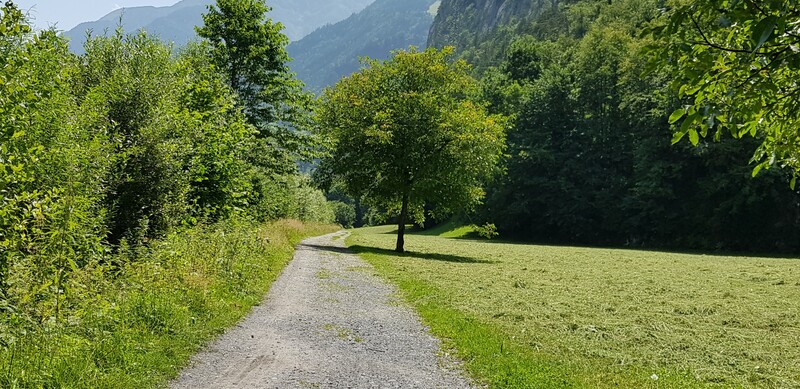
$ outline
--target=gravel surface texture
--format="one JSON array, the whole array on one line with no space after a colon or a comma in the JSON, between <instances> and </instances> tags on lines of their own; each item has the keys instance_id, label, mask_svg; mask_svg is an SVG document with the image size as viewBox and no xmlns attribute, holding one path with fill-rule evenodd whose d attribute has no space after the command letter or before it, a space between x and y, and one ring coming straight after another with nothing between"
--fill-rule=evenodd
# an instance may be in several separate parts
<instances>
[{"instance_id":1,"label":"gravel surface texture","mask_svg":"<svg viewBox=\"0 0 800 389\"><path fill-rule=\"evenodd\" d=\"M173 388L473 388L461 374L456 363L441 353L438 341L428 333L416 314L398 299L396 289L376 276L372 267L346 250L343 241L347 233L341 232L306 240L299 245L293 260L274 284L266 300L245 319L196 356L178 379L170 384Z\"/></svg>"}]
</instances>

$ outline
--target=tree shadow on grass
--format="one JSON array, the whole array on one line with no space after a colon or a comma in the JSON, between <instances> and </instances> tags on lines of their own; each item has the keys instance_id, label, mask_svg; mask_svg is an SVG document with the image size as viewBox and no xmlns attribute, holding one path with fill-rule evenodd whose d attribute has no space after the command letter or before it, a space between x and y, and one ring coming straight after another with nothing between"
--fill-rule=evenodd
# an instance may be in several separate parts
<instances>
[{"instance_id":1,"label":"tree shadow on grass","mask_svg":"<svg viewBox=\"0 0 800 389\"><path fill-rule=\"evenodd\" d=\"M471 231L461 236L441 236L442 231L436 229L436 227L429 229L421 229L415 226L409 226L406 232L406 235L415 236L423 236L438 237L444 239L449 239L471 241L479 243L501 243L512 244L516 242L502 239L488 239L481 237L477 231ZM389 231L381 232L378 234L387 235L397 235L397 228Z\"/></svg>"},{"instance_id":2,"label":"tree shadow on grass","mask_svg":"<svg viewBox=\"0 0 800 389\"><path fill-rule=\"evenodd\" d=\"M358 254L363 254L361 253L395 256L406 258L412 258L438 261L456 263L483 264L494 264L499 262L474 258L447 254L413 252L398 253L397 251L380 248L355 245L348 248Z\"/></svg>"},{"instance_id":3,"label":"tree shadow on grass","mask_svg":"<svg viewBox=\"0 0 800 389\"><path fill-rule=\"evenodd\" d=\"M363 254L361 253L395 256L406 258L411 258L456 263L483 264L494 264L500 262L454 255L431 253L424 253L412 252L398 253L393 250L371 247L355 245L348 248L322 245L307 244L302 246L318 251L324 251L345 254Z\"/></svg>"}]
</instances>

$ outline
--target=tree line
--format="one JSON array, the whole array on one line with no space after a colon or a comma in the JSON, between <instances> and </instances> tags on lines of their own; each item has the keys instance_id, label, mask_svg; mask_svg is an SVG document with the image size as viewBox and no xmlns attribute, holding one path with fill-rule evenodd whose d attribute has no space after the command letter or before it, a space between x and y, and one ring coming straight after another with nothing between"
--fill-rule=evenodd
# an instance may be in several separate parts
<instances>
[{"instance_id":1,"label":"tree line","mask_svg":"<svg viewBox=\"0 0 800 389\"><path fill-rule=\"evenodd\" d=\"M506 172L488 184L486 200L471 221L495 223L505 237L539 242L663 248L797 252L800 247L800 199L792 184L795 145L791 142L796 100L782 88L793 85L790 27L793 15L775 2L764 9L736 1L717 9L709 2L668 5L656 0L623 0L610 2L586 1L555 2L526 18L525 14L472 43L459 47L460 55L474 62L492 112L511 116L514 121L508 135L508 149L501 165ZM726 38L740 40L723 43L736 49L723 54L708 45L695 45L704 30L715 41ZM767 77L754 77L753 65L776 70ZM713 66L729 66L734 70L719 73L720 80L713 79ZM736 135L711 137L719 127ZM692 17L706 27L697 33ZM768 108L782 109L781 114L769 116ZM747 26L733 35L729 26ZM724 85L738 85L745 91L727 89ZM756 57L746 57L759 44ZM761 165L748 163L754 157Z\"/></svg>"},{"instance_id":2,"label":"tree line","mask_svg":"<svg viewBox=\"0 0 800 389\"><path fill-rule=\"evenodd\" d=\"M73 55L54 31L33 32L19 9L10 1L3 6L0 27L0 125L2 138L0 225L0 288L7 301L37 294L58 293L58 284L74 270L91 263L108 261L109 253L146 244L176 230L239 216L259 221L288 217L353 224L358 217L381 221L393 215L400 231L397 250L402 251L405 222L443 219L464 210L472 222L495 224L505 237L542 242L735 250L796 251L800 248L800 198L790 184L793 172L775 168L754 172L747 159L776 150L777 160L792 161L784 142L764 143L775 126L751 132L750 139L707 141L705 124L722 118L703 108L699 87L673 93L675 75L684 74L691 57L676 55L684 46L654 32L678 28L693 8L674 8L666 15L657 0L575 1L558 4L504 26L473 46L460 49L476 62L475 72L465 62L453 60L451 50L400 51L387 61L365 60L361 71L341 81L315 101L287 69L286 38L266 16L269 9L263 1L218 0L197 30L201 40L177 51L145 33L125 35L121 31L88 39L83 56ZM776 41L773 32L790 23L766 15L766 22L748 27L756 51L791 49L791 42ZM298 171L298 160L320 160L315 183ZM763 122L754 107L737 130ZM316 184L328 188L328 197L342 201L329 204ZM672 53L677 62L664 61L663 53ZM745 18L747 9L730 14ZM692 142L672 144L685 136ZM712 16L696 15L708 24Z\"/></svg>"}]
</instances>

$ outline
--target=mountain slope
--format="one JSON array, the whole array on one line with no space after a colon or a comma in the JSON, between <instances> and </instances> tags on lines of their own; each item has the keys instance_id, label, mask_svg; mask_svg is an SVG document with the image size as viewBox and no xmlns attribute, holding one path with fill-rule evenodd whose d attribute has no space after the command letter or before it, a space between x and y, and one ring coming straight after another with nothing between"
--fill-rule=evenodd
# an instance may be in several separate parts
<instances>
[{"instance_id":1,"label":"mountain slope","mask_svg":"<svg viewBox=\"0 0 800 389\"><path fill-rule=\"evenodd\" d=\"M482 73L487 68L498 64L514 37L531 33L530 29L534 21L543 18L552 24L538 23L537 28L542 29L554 37L558 37L564 27L564 21L552 16L561 14L560 10L579 0L442 0L440 8L431 28L427 43L429 47L441 48L445 46L455 46L459 57L472 64L477 73Z\"/></svg>"},{"instance_id":2,"label":"mountain slope","mask_svg":"<svg viewBox=\"0 0 800 389\"><path fill-rule=\"evenodd\" d=\"M179 47L195 37L194 26L202 23L202 14L207 11L207 6L215 3L215 0L183 0L170 7L133 7L116 10L96 21L83 23L63 34L71 39L70 48L73 52L81 53L87 31L92 31L96 35L115 30L121 19L125 32L133 32L142 29L159 36L162 40L174 42ZM284 33L293 41L299 39L323 25L339 21L361 10L375 0L339 0L332 2L321 0L271 0L266 3L274 9L268 16L275 21L283 22L285 28Z\"/></svg>"},{"instance_id":3,"label":"mountain slope","mask_svg":"<svg viewBox=\"0 0 800 389\"><path fill-rule=\"evenodd\" d=\"M374 59L386 59L392 50L407 48L411 45L424 48L438 1L432 0L378 0L362 11L341 22L323 27L300 40L289 45L288 49L290 56L296 59L290 65L292 69L311 91L319 91L359 69L359 57L367 56Z\"/></svg>"}]
</instances>

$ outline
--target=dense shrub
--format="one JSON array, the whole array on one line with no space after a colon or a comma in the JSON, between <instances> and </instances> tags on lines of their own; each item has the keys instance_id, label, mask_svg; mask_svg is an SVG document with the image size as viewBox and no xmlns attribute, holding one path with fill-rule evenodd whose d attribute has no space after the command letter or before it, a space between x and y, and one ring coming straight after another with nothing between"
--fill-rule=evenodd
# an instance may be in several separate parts
<instances>
[{"instance_id":1,"label":"dense shrub","mask_svg":"<svg viewBox=\"0 0 800 389\"><path fill-rule=\"evenodd\" d=\"M169 47L143 33L125 37L119 29L114 36L92 38L86 42L86 55L81 58L82 66L78 82L79 98L95 120L92 126L108 135L106 141L112 145L111 168L105 179L105 205L108 210L107 221L110 242L116 243L125 238L137 241L162 235L172 227L180 224L188 214L189 181L185 178L183 162L191 144L189 133L192 127L186 115L181 115L181 80Z\"/></svg>"},{"instance_id":2,"label":"dense shrub","mask_svg":"<svg viewBox=\"0 0 800 389\"><path fill-rule=\"evenodd\" d=\"M8 311L17 307L26 312L28 320L41 321L58 312L70 270L91 264L104 253L104 248L101 243L104 233L103 223L102 192L97 184L106 173L108 150L100 136L84 126L80 108L73 99L70 80L78 68L77 60L67 52L66 43L49 30L32 36L18 9L7 7L2 10L0 37L0 160L0 298ZM23 309L18 307L22 301L36 302Z\"/></svg>"},{"instance_id":3,"label":"dense shrub","mask_svg":"<svg viewBox=\"0 0 800 389\"><path fill-rule=\"evenodd\" d=\"M356 221L356 207L352 204L350 204L338 201L334 201L330 203L333 209L334 214L336 223L346 228L352 228Z\"/></svg>"},{"instance_id":4,"label":"dense shrub","mask_svg":"<svg viewBox=\"0 0 800 389\"><path fill-rule=\"evenodd\" d=\"M239 318L264 292L301 236L331 228L305 228L300 221L262 226L281 217L332 223L334 215L324 196L297 173L296 161L272 159L270 153L283 153L281 146L265 142L246 118L241 103L212 62L206 43L193 44L179 52L144 33L90 38L81 57L68 52L66 41L53 31L32 32L23 15L10 1L0 8L0 371L0 387L139 387L160 382L205 339Z\"/></svg>"}]
</instances>

